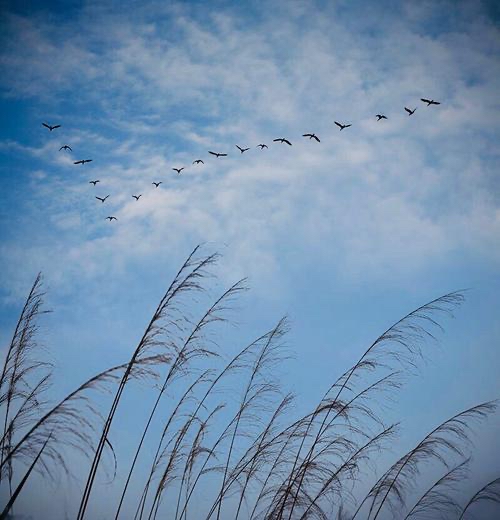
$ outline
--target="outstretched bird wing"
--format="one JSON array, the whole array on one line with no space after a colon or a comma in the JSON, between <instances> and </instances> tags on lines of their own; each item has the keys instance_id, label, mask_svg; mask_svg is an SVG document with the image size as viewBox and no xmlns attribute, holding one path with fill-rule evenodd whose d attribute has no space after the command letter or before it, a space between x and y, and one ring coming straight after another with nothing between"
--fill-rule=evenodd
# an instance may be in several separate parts
<instances>
[{"instance_id":1,"label":"outstretched bird wing","mask_svg":"<svg viewBox=\"0 0 500 520\"><path fill-rule=\"evenodd\" d=\"M51 127L49 127L51 126L45 123L42 123L42 125L50 130Z\"/></svg>"}]
</instances>

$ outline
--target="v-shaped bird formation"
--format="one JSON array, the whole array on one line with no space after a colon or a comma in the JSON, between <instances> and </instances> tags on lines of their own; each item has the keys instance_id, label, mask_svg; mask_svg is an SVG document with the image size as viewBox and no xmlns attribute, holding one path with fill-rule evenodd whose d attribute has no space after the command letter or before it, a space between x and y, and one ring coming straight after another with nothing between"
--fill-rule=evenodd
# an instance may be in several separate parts
<instances>
[{"instance_id":1,"label":"v-shaped bird formation","mask_svg":"<svg viewBox=\"0 0 500 520\"><path fill-rule=\"evenodd\" d=\"M320 139L314 132L302 133L302 137L307 138L309 141L314 140L318 143L322 143ZM288 139L284 137L274 138L273 142L292 146L292 142ZM342 131L351 127L353 123L342 123L334 120L334 124ZM42 126L46 128L51 132L62 127L60 124L54 125L43 122ZM218 159L222 157L227 157L229 153L217 152L209 150L208 154ZM422 102L427 104L428 108L432 105L440 105L441 103L432 99L420 98ZM73 162L74 165L84 165L93 161L93 159L81 159ZM237 144L235 146L239 151L241 156L252 148L250 147L243 147ZM72 148L67 144L63 144L58 151L73 152ZM409 116L413 116L418 107L412 109L405 106L404 109ZM375 114L378 123L383 120L388 120L387 116L383 114ZM187 167L173 167L172 170L176 172L179 176ZM95 196L103 205L110 196L109 194L103 197ZM191 164L197 166L206 164L202 159L197 159ZM269 148L266 143L261 143L256 146L262 151ZM151 184L156 188L160 187L163 181L153 181ZM87 182L95 187L101 180L97 179ZM114 216L107 216L106 219L110 222L119 220ZM142 194L131 195L138 203Z\"/></svg>"}]
</instances>

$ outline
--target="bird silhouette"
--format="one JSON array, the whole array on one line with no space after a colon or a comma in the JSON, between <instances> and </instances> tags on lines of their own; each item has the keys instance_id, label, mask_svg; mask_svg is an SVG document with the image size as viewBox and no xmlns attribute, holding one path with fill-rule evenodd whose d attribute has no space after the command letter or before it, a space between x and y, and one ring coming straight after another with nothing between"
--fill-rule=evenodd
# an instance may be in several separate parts
<instances>
[{"instance_id":1,"label":"bird silhouette","mask_svg":"<svg viewBox=\"0 0 500 520\"><path fill-rule=\"evenodd\" d=\"M227 153L219 153L211 151L208 151L208 153L217 157L217 158L222 157L224 157L228 155Z\"/></svg>"},{"instance_id":2,"label":"bird silhouette","mask_svg":"<svg viewBox=\"0 0 500 520\"><path fill-rule=\"evenodd\" d=\"M244 152L249 150L251 148L243 148L237 145L235 145L239 150L241 153L245 153Z\"/></svg>"},{"instance_id":3,"label":"bird silhouette","mask_svg":"<svg viewBox=\"0 0 500 520\"><path fill-rule=\"evenodd\" d=\"M105 218L111 222L113 220L119 220L114 216L109 216Z\"/></svg>"},{"instance_id":4,"label":"bird silhouette","mask_svg":"<svg viewBox=\"0 0 500 520\"><path fill-rule=\"evenodd\" d=\"M61 125L56 125L52 126L46 123L42 123L42 125L48 129L50 130L48 131L53 131L53 130L61 127Z\"/></svg>"},{"instance_id":5,"label":"bird silhouette","mask_svg":"<svg viewBox=\"0 0 500 520\"><path fill-rule=\"evenodd\" d=\"M292 146L292 143L288 140L284 138L276 138L278 139L273 139L273 142L276 142L285 143L291 146Z\"/></svg>"},{"instance_id":6,"label":"bird silhouette","mask_svg":"<svg viewBox=\"0 0 500 520\"><path fill-rule=\"evenodd\" d=\"M103 204L109 196L108 194L107 196L103 198L96 196L95 198L102 202Z\"/></svg>"},{"instance_id":7,"label":"bird silhouette","mask_svg":"<svg viewBox=\"0 0 500 520\"><path fill-rule=\"evenodd\" d=\"M421 101L427 103L427 106L434 105L440 105L440 102L434 101L436 100L431 100L423 98L421 98Z\"/></svg>"},{"instance_id":8,"label":"bird silhouette","mask_svg":"<svg viewBox=\"0 0 500 520\"><path fill-rule=\"evenodd\" d=\"M96 184L100 182L100 180L92 180L94 181L89 181L89 183L94 185L95 187L96 185Z\"/></svg>"},{"instance_id":9,"label":"bird silhouette","mask_svg":"<svg viewBox=\"0 0 500 520\"><path fill-rule=\"evenodd\" d=\"M153 186L154 184L157 189L161 183L162 185L162 181L158 182L152 182Z\"/></svg>"},{"instance_id":10,"label":"bird silhouette","mask_svg":"<svg viewBox=\"0 0 500 520\"><path fill-rule=\"evenodd\" d=\"M264 148L268 148L269 147L265 144L260 144L256 146L261 148L262 151Z\"/></svg>"},{"instance_id":11,"label":"bird silhouette","mask_svg":"<svg viewBox=\"0 0 500 520\"><path fill-rule=\"evenodd\" d=\"M140 195L133 195L131 196L137 200L135 201L138 201L142 195L143 194L138 194Z\"/></svg>"},{"instance_id":12,"label":"bird silhouette","mask_svg":"<svg viewBox=\"0 0 500 520\"><path fill-rule=\"evenodd\" d=\"M83 164L82 165L86 163L92 162L92 159L89 159L85 160L81 160L74 162L75 165L79 164Z\"/></svg>"},{"instance_id":13,"label":"bird silhouette","mask_svg":"<svg viewBox=\"0 0 500 520\"><path fill-rule=\"evenodd\" d=\"M320 142L320 139L313 133L307 133L302 135L304 136L302 137L309 137L309 141L310 140L314 138L317 142Z\"/></svg>"},{"instance_id":14,"label":"bird silhouette","mask_svg":"<svg viewBox=\"0 0 500 520\"><path fill-rule=\"evenodd\" d=\"M193 164L204 164L204 161L200 159L196 159L198 160L193 161Z\"/></svg>"},{"instance_id":15,"label":"bird silhouette","mask_svg":"<svg viewBox=\"0 0 500 520\"><path fill-rule=\"evenodd\" d=\"M347 125L339 123L340 122L334 121L335 125L337 125L339 128L341 132L342 130L351 126L352 126L351 124L347 124Z\"/></svg>"},{"instance_id":16,"label":"bird silhouette","mask_svg":"<svg viewBox=\"0 0 500 520\"><path fill-rule=\"evenodd\" d=\"M407 112L409 116L413 115L417 108L416 108L412 110L411 110L406 107L404 108L406 112Z\"/></svg>"},{"instance_id":17,"label":"bird silhouette","mask_svg":"<svg viewBox=\"0 0 500 520\"><path fill-rule=\"evenodd\" d=\"M69 145L65 145L61 147L60 147L59 151L63 150L67 150L72 151L72 149Z\"/></svg>"},{"instance_id":18,"label":"bird silhouette","mask_svg":"<svg viewBox=\"0 0 500 520\"><path fill-rule=\"evenodd\" d=\"M377 121L379 121L383 119L387 119L385 120L389 119L384 115L378 114L375 116L377 117Z\"/></svg>"},{"instance_id":19,"label":"bird silhouette","mask_svg":"<svg viewBox=\"0 0 500 520\"><path fill-rule=\"evenodd\" d=\"M182 173L180 172L186 168L182 167L180 168L173 168L171 169L175 171L179 174Z\"/></svg>"}]
</instances>

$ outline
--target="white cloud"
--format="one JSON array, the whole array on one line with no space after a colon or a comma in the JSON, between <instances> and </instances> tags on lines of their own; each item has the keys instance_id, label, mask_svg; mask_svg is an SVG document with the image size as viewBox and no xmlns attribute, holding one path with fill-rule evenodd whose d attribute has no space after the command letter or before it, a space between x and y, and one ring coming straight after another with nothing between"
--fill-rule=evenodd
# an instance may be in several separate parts
<instances>
[{"instance_id":1,"label":"white cloud","mask_svg":"<svg viewBox=\"0 0 500 520\"><path fill-rule=\"evenodd\" d=\"M492 48L498 48L498 31L479 19L473 26L432 36L421 33L418 24L429 8L411 9L406 20L385 23L376 37L349 30L337 20L335 10L316 16L306 16L307 4L295 3L277 27L272 14L244 29L232 13L208 15L206 23L195 22L178 6L168 12L175 18L175 33L165 31L162 20L150 21L147 9L133 19L104 11L87 33L73 32L67 24L55 30L49 22L10 17L11 44L2 54L2 64L10 73L3 82L15 92L49 99L72 91L70 102L94 109L56 109L75 151L72 155L59 153L55 140L39 148L8 142L1 146L34 155L58 167L49 175L32 174L41 198L57 191L61 197L48 203L55 232L72 230L71 248L64 248L65 235L56 240L61 253L53 260L50 248L25 246L24 254L59 272L70 263L71 271L97 277L133 262L168 254L169 247L187 248L199 241L228 242L236 269L277 284L283 260L279 249L284 242L294 250L306 249L298 261L307 263L310 256L334 260L338 269L354 276L369 268L372 276L404 276L448 255L467 250L495 261L499 256L498 197L492 197L491 158L491 140L499 125L494 113L500 73ZM77 170L69 163L83 155L96 158L90 167ZM424 95L444 101L440 107L426 108L418 99ZM207 148L230 152L230 158L216 160L206 155ZM319 144L302 139L303 132L315 130L323 141ZM335 119L354 123L342 133L332 124ZM272 143L273 137L290 137L293 147ZM96 193L112 195L102 207L93 197ZM234 148L235 143L253 148L242 156ZM390 120L377 123L373 115L383 111ZM102 180L95 190L86 184L93 176ZM6 248L6 262L22 253ZM187 167L180 177L170 169L179 164ZM419 107L410 119L402 107ZM264 152L254 148L260 141L270 144ZM118 222L109 223L103 219L109 214L117 215ZM193 167L192 160L202 157L206 165ZM144 194L138 204L130 197L133 192ZM162 180L161 190L153 188L151 181ZM86 23L89 10L79 20ZM478 23L482 38L477 38Z\"/></svg>"}]
</instances>

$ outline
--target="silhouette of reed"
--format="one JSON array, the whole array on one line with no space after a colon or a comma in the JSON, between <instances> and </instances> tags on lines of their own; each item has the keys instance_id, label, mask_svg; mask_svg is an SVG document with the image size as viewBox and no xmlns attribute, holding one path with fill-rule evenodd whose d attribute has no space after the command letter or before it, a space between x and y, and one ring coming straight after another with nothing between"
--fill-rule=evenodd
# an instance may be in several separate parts
<instances>
[{"instance_id":1,"label":"silhouette of reed","mask_svg":"<svg viewBox=\"0 0 500 520\"><path fill-rule=\"evenodd\" d=\"M236 298L247 289L242 279L213 298L208 282L219 255L205 254L199 246L189 256L166 291L129 360L92 376L54 405L46 397L53 369L43 358L44 350L37 341L38 321L43 314L42 277L38 275L23 308L5 356L0 383L3 431L0 446L0 483L9 492L0 519L5 519L35 473L55 477L59 472L82 477L68 462L68 453L73 450L83 455L89 464L76 517L81 520L89 516L88 507L100 467L112 474L108 485L117 487L118 497L113 513L116 519L151 520L164 517L180 520L191 518L248 520L369 519L467 518L485 501L500 505L500 479L491 480L466 500L461 485L469 473L474 427L495 411L496 401L481 403L462 411L433 428L410 450L382 471L379 456L396 443L401 425L384 423L384 407L413 373L440 329L441 318L449 315L465 300L461 291L439 297L411 312L391 326L370 345L355 364L333 382L313 409L297 418L294 396L281 388L278 369L289 355L285 343L288 324L285 317L267 332L236 350L231 358L218 343L218 326L227 322ZM152 399L144 424L138 427L136 444L128 462L118 461L113 445L113 423L125 392L133 380L143 380ZM367 467L375 471L375 482L369 482ZM432 482L425 476L430 467L436 476ZM97 399L98 394L108 395L108 400ZM139 464L146 473L136 471Z\"/></svg>"}]
</instances>

